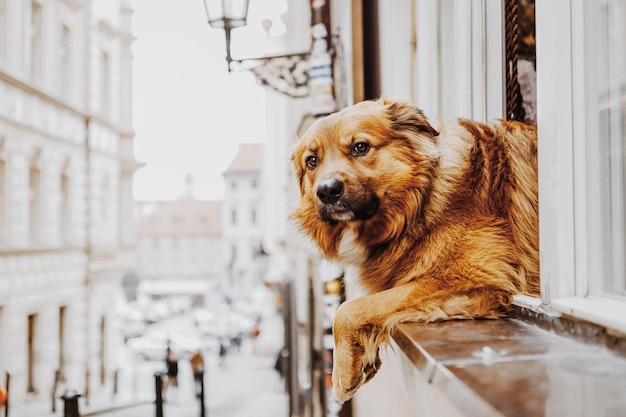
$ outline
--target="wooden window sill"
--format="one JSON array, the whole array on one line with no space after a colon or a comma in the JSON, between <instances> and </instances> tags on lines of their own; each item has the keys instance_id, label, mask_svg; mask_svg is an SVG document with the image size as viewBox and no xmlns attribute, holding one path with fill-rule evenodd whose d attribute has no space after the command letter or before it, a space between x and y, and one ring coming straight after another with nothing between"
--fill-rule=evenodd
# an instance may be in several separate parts
<instances>
[{"instance_id":1,"label":"wooden window sill","mask_svg":"<svg viewBox=\"0 0 626 417\"><path fill-rule=\"evenodd\" d=\"M623 336L613 334L598 326L525 307L516 306L511 318L495 320L454 321L425 324L405 324L397 327L393 335L392 349L386 350L390 368L395 378L403 388L415 415L494 416L549 416L553 417L612 416L626 416L626 361ZM449 404L427 404L439 401Z\"/></svg>"}]
</instances>

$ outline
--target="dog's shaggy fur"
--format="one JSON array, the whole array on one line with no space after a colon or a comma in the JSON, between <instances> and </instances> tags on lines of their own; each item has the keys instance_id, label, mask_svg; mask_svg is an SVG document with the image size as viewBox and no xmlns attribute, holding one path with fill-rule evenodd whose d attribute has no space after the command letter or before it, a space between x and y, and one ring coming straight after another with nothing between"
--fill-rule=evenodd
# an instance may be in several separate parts
<instances>
[{"instance_id":1,"label":"dog's shaggy fur","mask_svg":"<svg viewBox=\"0 0 626 417\"><path fill-rule=\"evenodd\" d=\"M335 341L333 381L336 398L342 402L348 400L379 368L378 348L388 341L393 327L400 322L426 322L451 319L496 318L506 314L512 295L519 293L535 294L539 292L537 163L536 127L506 120L490 125L463 119L453 122L442 122L435 130L419 110L404 102L382 99L357 104L315 122L303 136L295 148L293 160L301 198L292 215L301 228L319 247L326 257L355 270L365 295L343 303L337 312L333 328Z\"/></svg>"}]
</instances>

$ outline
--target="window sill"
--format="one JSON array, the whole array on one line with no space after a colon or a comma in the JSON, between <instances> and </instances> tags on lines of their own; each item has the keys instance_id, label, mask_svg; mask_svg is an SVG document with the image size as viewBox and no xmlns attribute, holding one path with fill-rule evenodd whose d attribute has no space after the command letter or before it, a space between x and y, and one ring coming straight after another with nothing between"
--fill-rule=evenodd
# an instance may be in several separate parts
<instances>
[{"instance_id":1,"label":"window sill","mask_svg":"<svg viewBox=\"0 0 626 417\"><path fill-rule=\"evenodd\" d=\"M398 326L393 335L393 348L387 351L389 366L396 379L404 389L416 415L432 415L433 410L454 409L449 415L486 417L491 416L614 416L626 414L626 358L612 350L624 352L624 340L608 333L597 326L578 321L571 321L557 313L538 311L541 309L515 306L512 318L496 320L455 321L426 324L406 324ZM444 407L426 404L442 400L448 402Z\"/></svg>"},{"instance_id":2,"label":"window sill","mask_svg":"<svg viewBox=\"0 0 626 417\"><path fill-rule=\"evenodd\" d=\"M626 306L624 302L620 302L609 298L605 298L593 296L587 297L576 297L557 299L552 301L552 305L554 309L567 316L576 317L594 323L604 323L608 327L613 329L626 335Z\"/></svg>"}]
</instances>

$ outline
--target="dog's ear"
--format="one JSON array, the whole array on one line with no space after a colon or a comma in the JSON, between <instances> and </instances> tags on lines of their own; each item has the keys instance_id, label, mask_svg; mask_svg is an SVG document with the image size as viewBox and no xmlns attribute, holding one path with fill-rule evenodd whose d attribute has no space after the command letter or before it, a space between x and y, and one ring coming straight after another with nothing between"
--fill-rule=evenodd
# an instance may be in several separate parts
<instances>
[{"instance_id":1,"label":"dog's ear","mask_svg":"<svg viewBox=\"0 0 626 417\"><path fill-rule=\"evenodd\" d=\"M410 130L416 133L425 133L434 136L438 136L438 133L429 123L421 110L405 102L401 101L386 99L381 99L380 102L385 107L390 118L393 123L393 128L397 130Z\"/></svg>"}]
</instances>

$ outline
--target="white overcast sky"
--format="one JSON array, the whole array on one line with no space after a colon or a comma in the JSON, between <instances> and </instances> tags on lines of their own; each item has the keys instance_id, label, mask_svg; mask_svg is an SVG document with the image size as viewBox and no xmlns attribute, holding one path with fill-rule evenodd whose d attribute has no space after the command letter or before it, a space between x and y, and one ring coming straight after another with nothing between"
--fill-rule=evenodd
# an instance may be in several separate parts
<instances>
[{"instance_id":1,"label":"white overcast sky","mask_svg":"<svg viewBox=\"0 0 626 417\"><path fill-rule=\"evenodd\" d=\"M133 117L136 134L135 143L135 157L145 165L136 172L134 182L134 197L138 200L166 200L178 198L183 193L185 177L190 173L194 180L196 197L203 199L221 199L223 195L222 174L235 156L238 144L263 141L266 123L264 89L258 85L250 72L228 73L225 58L225 43L223 30L209 28L201 0L133 0L133 32L136 39L133 45L134 62L133 67ZM273 0L253 0L250 9L249 27L233 30L232 55L236 58L264 55L263 44L266 35L258 19L255 24L253 17L262 14L252 7L255 3L266 14L280 6L282 2ZM245 39L257 39L255 45Z\"/></svg>"}]
</instances>

